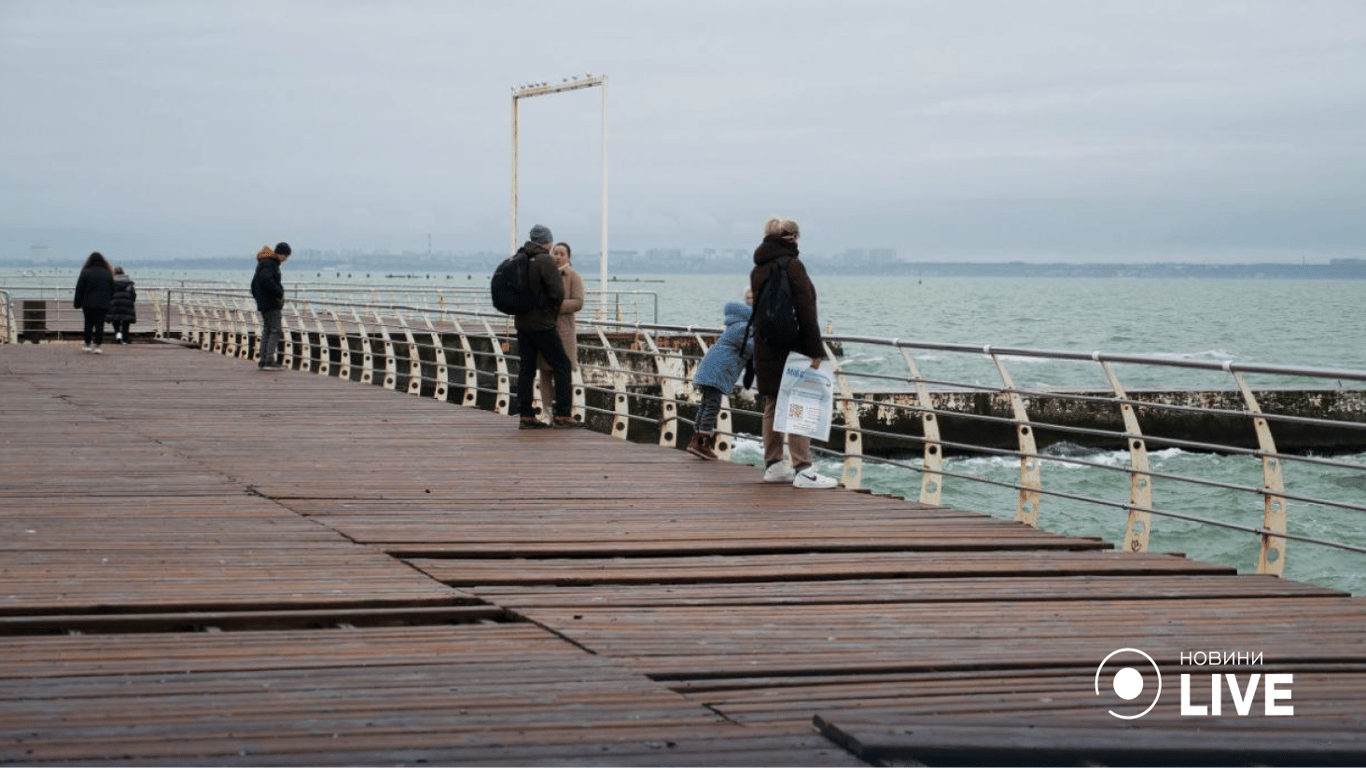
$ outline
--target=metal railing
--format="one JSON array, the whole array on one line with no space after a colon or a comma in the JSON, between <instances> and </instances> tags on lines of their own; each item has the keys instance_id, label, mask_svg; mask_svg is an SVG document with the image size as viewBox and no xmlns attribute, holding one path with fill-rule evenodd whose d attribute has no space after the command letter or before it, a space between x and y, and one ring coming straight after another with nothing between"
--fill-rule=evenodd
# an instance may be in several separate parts
<instances>
[{"instance_id":1,"label":"metal railing","mask_svg":"<svg viewBox=\"0 0 1366 768\"><path fill-rule=\"evenodd\" d=\"M866 468L890 468L919 476L919 502L945 504L946 486L991 485L1013 493L1016 520L1034 527L1054 500L1123 511L1118 538L1124 551L1147 552L1155 518L1182 521L1255 536L1257 573L1283 574L1287 540L1366 555L1366 542L1292 533L1287 527L1291 503L1344 516L1346 532L1359 537L1362 497L1332 498L1287 491L1286 472L1310 470L1366 479L1366 465L1334 454L1332 446L1366 446L1366 416L1361 411L1366 372L1164 359L1159 357L976 346L854 336L828 336L839 391L830 449L816 451L839 464L844 487L861 488ZM292 300L285 311L284 365L295 370L331 375L506 414L515 412L515 331L506 315L438 307L370 304L324 300ZM581 315L578 369L575 374L573 413L614 437L676 446L689 435L696 399L689 378L718 329L601 321ZM249 297L233 292L169 291L164 318L179 317L186 341L221 354L254 360L260 320ZM1153 452L1167 449L1245 457L1260 464L1259 478L1251 484L1158 469L1152 466ZM1254 501L1260 518L1250 524L1155 501L1158 487L1210 490ZM718 424L717 454L732 461L736 435L757 433L759 414L752 393L732 392L724 402ZM1075 467L1125 480L1122 498L1049 486L1044 470L1048 467ZM1102 387L1064 387L1021 384L1014 369L1029 368L1028 379L1048 381L1037 365L1083 367ZM1010 478L993 477L948 466L956 456L995 456L1019 465ZM1191 381L1173 392L1129 391L1119 373L1167 381L1189 372L1219 382ZM1277 450L1276 432L1313 435L1321 448L1306 453ZM1122 465L1093 454L1050 452L1058 444L1124 452ZM1300 392L1312 407L1306 412L1271 408L1286 391ZM1198 436L1167 428L1171 422L1194 423ZM927 360L947 372L931 378L922 371ZM1325 393L1346 403L1335 409L1324 405ZM984 363L990 382L966 363Z\"/></svg>"},{"instance_id":2,"label":"metal railing","mask_svg":"<svg viewBox=\"0 0 1366 768\"><path fill-rule=\"evenodd\" d=\"M83 313L72 306L72 286L53 285L50 278L37 277L16 281L14 285L0 289L0 344L17 342L26 338L37 341L80 335L83 325ZM362 286L328 283L300 283L287 286L287 297L294 302L329 301L360 305L429 307L438 311L467 312L492 312L487 285L452 287L422 286ZM207 281L180 280L176 281L137 283L139 322L132 330L151 328L158 340L179 331L179 318L172 316L172 293L180 291L201 291L250 298L246 287L231 287ZM656 322L659 314L658 292L634 290L586 291L584 307L578 316L610 319L618 323Z\"/></svg>"},{"instance_id":3,"label":"metal railing","mask_svg":"<svg viewBox=\"0 0 1366 768\"><path fill-rule=\"evenodd\" d=\"M1085 353L828 335L837 383L835 427L827 448L815 447L823 461L836 462L845 488L866 487L865 473L917 478L902 494L929 505L955 504L967 489L987 488L1008 495L1017 521L1032 526L1050 522L1050 509L1078 506L1103 510L1110 537L1127 552L1147 552L1156 519L1225 531L1257 541L1256 572L1281 575L1288 542L1366 555L1361 515L1366 501L1366 371L1195 361L1153 356ZM296 290L285 307L283 361L291 369L352 380L505 414L515 413L516 341L511 318L491 311L457 309L444 302L413 304L365 303L343 294L324 299ZM572 410L594 428L619 438L676 447L689 437L696 400L690 377L719 329L598 320L581 311ZM255 360L260 317L246 291L168 288L152 300L158 338L177 338L218 354ZM759 410L754 393L736 389L723 400L716 451L723 460L736 460L737 440L759 433ZM1255 466L1255 476L1226 477L1162 466L1171 451L1234 457ZM1291 531L1291 507L1330 520L1309 533ZM16 328L13 300L1 290L0 330ZM1072 468L1099 480L1079 485L1058 482ZM1288 478L1322 476L1314 491L1298 491ZM993 470L981 470L962 457L992 458Z\"/></svg>"}]
</instances>

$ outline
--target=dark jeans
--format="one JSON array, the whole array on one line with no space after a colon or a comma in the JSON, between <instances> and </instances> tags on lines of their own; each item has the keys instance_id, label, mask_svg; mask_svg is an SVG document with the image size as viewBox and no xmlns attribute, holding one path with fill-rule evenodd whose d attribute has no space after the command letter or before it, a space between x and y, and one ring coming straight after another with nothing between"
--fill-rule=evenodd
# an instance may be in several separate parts
<instances>
[{"instance_id":1,"label":"dark jeans","mask_svg":"<svg viewBox=\"0 0 1366 768\"><path fill-rule=\"evenodd\" d=\"M277 364L277 356L282 334L282 310L277 309L261 312L263 325L262 338L260 344L259 366L273 365Z\"/></svg>"},{"instance_id":2,"label":"dark jeans","mask_svg":"<svg viewBox=\"0 0 1366 768\"><path fill-rule=\"evenodd\" d=\"M84 321L83 335L84 345L89 347L92 343L98 347L103 344L105 320L108 308L83 307Z\"/></svg>"},{"instance_id":3,"label":"dark jeans","mask_svg":"<svg viewBox=\"0 0 1366 768\"><path fill-rule=\"evenodd\" d=\"M517 387L519 416L531 418L535 416L533 398L534 384L538 358L542 358L551 366L555 387L554 416L570 416L571 386L571 364L564 350L562 342L556 329L552 328L544 331L517 331L519 363Z\"/></svg>"},{"instance_id":4,"label":"dark jeans","mask_svg":"<svg viewBox=\"0 0 1366 768\"><path fill-rule=\"evenodd\" d=\"M117 339L121 336L122 342L127 343L129 339L131 321L121 320L110 323Z\"/></svg>"},{"instance_id":5,"label":"dark jeans","mask_svg":"<svg viewBox=\"0 0 1366 768\"><path fill-rule=\"evenodd\" d=\"M694 432L709 434L714 432L723 394L722 390L706 385L701 385L701 402L697 412Z\"/></svg>"}]
</instances>

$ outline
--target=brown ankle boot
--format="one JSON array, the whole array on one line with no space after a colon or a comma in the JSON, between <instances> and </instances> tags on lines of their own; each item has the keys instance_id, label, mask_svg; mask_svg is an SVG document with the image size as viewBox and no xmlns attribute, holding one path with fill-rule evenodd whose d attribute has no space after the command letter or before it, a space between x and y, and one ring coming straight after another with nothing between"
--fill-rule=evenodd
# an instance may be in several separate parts
<instances>
[{"instance_id":1,"label":"brown ankle boot","mask_svg":"<svg viewBox=\"0 0 1366 768\"><path fill-rule=\"evenodd\" d=\"M713 449L714 441L714 433L699 433L695 432L686 449L687 451L702 460L716 460L718 458Z\"/></svg>"},{"instance_id":2,"label":"brown ankle boot","mask_svg":"<svg viewBox=\"0 0 1366 768\"><path fill-rule=\"evenodd\" d=\"M706 443L709 435L698 432L694 432L689 443L686 447L686 451L700 459L707 460L716 456L713 452L709 457L709 452Z\"/></svg>"},{"instance_id":3,"label":"brown ankle boot","mask_svg":"<svg viewBox=\"0 0 1366 768\"><path fill-rule=\"evenodd\" d=\"M714 433L708 433L704 439L703 450L705 454L705 459L715 461L719 458L714 449L715 445L715 437Z\"/></svg>"}]
</instances>

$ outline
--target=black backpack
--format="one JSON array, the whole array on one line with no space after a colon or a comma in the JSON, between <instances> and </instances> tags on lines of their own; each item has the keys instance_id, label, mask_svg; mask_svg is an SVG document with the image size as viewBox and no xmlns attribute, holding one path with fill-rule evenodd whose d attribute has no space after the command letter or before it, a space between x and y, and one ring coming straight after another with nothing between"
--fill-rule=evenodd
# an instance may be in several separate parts
<instances>
[{"instance_id":1,"label":"black backpack","mask_svg":"<svg viewBox=\"0 0 1366 768\"><path fill-rule=\"evenodd\" d=\"M498 311L511 315L521 314L536 309L536 302L530 286L530 256L522 250L503 261L496 269L491 280L491 296L493 305Z\"/></svg>"},{"instance_id":2,"label":"black backpack","mask_svg":"<svg viewBox=\"0 0 1366 768\"><path fill-rule=\"evenodd\" d=\"M796 347L799 337L800 325L796 315L788 273L788 266L792 257L782 257L777 260L777 267L770 272L755 301L750 321L757 331L757 337L769 346L791 350Z\"/></svg>"}]
</instances>

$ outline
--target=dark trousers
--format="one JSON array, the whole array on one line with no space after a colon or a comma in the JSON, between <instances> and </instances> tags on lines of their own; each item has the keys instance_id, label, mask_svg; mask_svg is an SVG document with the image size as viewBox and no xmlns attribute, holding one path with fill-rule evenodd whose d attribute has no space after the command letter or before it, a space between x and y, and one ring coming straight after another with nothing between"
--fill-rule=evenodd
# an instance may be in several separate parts
<instances>
[{"instance_id":1,"label":"dark trousers","mask_svg":"<svg viewBox=\"0 0 1366 768\"><path fill-rule=\"evenodd\" d=\"M701 385L701 401L697 413L694 430L700 433L709 434L715 431L716 424L720 409L721 401L724 394L720 389L707 385Z\"/></svg>"},{"instance_id":2,"label":"dark trousers","mask_svg":"<svg viewBox=\"0 0 1366 768\"><path fill-rule=\"evenodd\" d=\"M98 347L103 344L105 320L108 308L83 307L84 321L83 335L84 345L89 347L92 343Z\"/></svg>"},{"instance_id":3,"label":"dark trousers","mask_svg":"<svg viewBox=\"0 0 1366 768\"><path fill-rule=\"evenodd\" d=\"M571 395L571 364L564 350L562 342L556 329L552 328L542 331L517 331L519 363L517 388L519 416L526 417L535 417L533 400L534 384L538 358L546 360L551 369L555 386L554 416L569 416Z\"/></svg>"},{"instance_id":4,"label":"dark trousers","mask_svg":"<svg viewBox=\"0 0 1366 768\"><path fill-rule=\"evenodd\" d=\"M282 310L276 309L261 312L263 325L262 338L260 344L260 355L259 366L273 365L277 364L277 354L282 335Z\"/></svg>"},{"instance_id":5,"label":"dark trousers","mask_svg":"<svg viewBox=\"0 0 1366 768\"><path fill-rule=\"evenodd\" d=\"M112 328L117 338L121 337L123 343L127 343L129 338L131 322L127 320L118 320L111 323Z\"/></svg>"}]
</instances>

